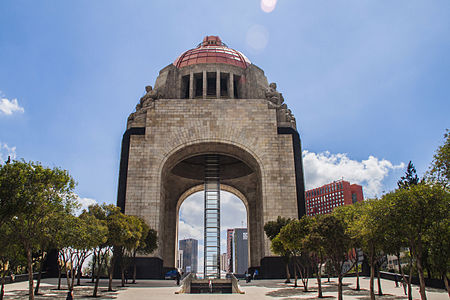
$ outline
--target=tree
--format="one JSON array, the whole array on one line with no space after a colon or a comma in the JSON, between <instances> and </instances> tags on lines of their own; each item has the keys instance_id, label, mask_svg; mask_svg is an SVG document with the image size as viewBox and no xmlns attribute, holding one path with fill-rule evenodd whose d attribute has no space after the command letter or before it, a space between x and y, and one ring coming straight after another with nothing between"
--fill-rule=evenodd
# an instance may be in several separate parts
<instances>
[{"instance_id":1,"label":"tree","mask_svg":"<svg viewBox=\"0 0 450 300\"><path fill-rule=\"evenodd\" d=\"M291 220L290 218L286 218L278 216L276 221L271 221L267 222L264 226L264 230L266 235L272 243L271 247L274 254L280 255L282 257L285 264L286 275L286 279L285 283L290 283L290 275L289 268L290 256L290 251L281 246L282 244L278 237L275 245L273 245L275 239L278 235L283 227L288 224Z\"/></svg>"},{"instance_id":2,"label":"tree","mask_svg":"<svg viewBox=\"0 0 450 300\"><path fill-rule=\"evenodd\" d=\"M429 233L427 235L427 239L430 245L429 259L431 266L441 277L444 282L446 288L450 298L450 289L447 275L450 270L450 218L446 218L434 223L430 229ZM447 215L450 216L449 207L447 207Z\"/></svg>"},{"instance_id":3,"label":"tree","mask_svg":"<svg viewBox=\"0 0 450 300\"><path fill-rule=\"evenodd\" d=\"M361 248L361 240L356 236L352 235L351 228L353 228L353 225L361 214L362 204L360 203L356 203L351 205L340 206L333 210L333 214L338 218L345 223L346 233L351 236L352 236L351 241L353 250L349 252L353 255L349 255L349 259L353 261L353 266L356 271L356 290L360 291L359 270L359 266L358 255L356 249Z\"/></svg>"},{"instance_id":4,"label":"tree","mask_svg":"<svg viewBox=\"0 0 450 300\"><path fill-rule=\"evenodd\" d=\"M343 267L348 252L351 248L352 244L351 239L346 230L344 222L332 214L327 214L319 219L317 225L317 232L328 241L323 246L324 251L329 259L338 277L338 300L342 300L342 289Z\"/></svg>"},{"instance_id":5,"label":"tree","mask_svg":"<svg viewBox=\"0 0 450 300\"><path fill-rule=\"evenodd\" d=\"M38 163L14 161L5 167L0 179L2 187L10 185L18 185L6 189L15 191L15 193L6 192L5 202L2 204L3 208L7 207L12 203L19 206L14 208L14 217L7 219L10 225L12 230L26 252L29 281L29 299L34 299L32 257L32 253L39 250L39 244L45 236L44 231L53 225L53 221L58 212L71 210L74 204L74 196L73 191L75 184L73 178L69 175L67 171L57 168L52 169L44 167ZM19 179L13 177L19 175Z\"/></svg>"},{"instance_id":6,"label":"tree","mask_svg":"<svg viewBox=\"0 0 450 300\"><path fill-rule=\"evenodd\" d=\"M111 205L101 205L95 204L88 207L88 210L83 212L82 216L89 219L92 224L95 224L94 230L91 234L93 239L94 239L93 243L95 246L93 250L94 257L93 266L97 266L96 269L96 274L94 274L94 269L92 275L95 276L95 283L93 293L93 297L97 297L99 282L103 269L106 264L107 256L111 249L110 245L108 242L108 233L107 218L111 212L115 210L115 206Z\"/></svg>"},{"instance_id":7,"label":"tree","mask_svg":"<svg viewBox=\"0 0 450 300\"><path fill-rule=\"evenodd\" d=\"M6 243L4 242L0 243L0 271L1 281L0 300L3 300L4 295L4 291L5 277L12 273L12 267L20 264L24 264L24 254L21 246L18 242L7 223L0 226L0 241L9 241Z\"/></svg>"},{"instance_id":8,"label":"tree","mask_svg":"<svg viewBox=\"0 0 450 300\"><path fill-rule=\"evenodd\" d=\"M425 244L436 225L449 218L450 194L445 188L438 184L431 184L423 182L407 189L398 189L387 197L392 197L391 202L392 207L389 212L390 216L400 221L397 225L401 234L406 238L412 255L415 260L420 282L420 292L422 300L426 299L424 274L423 269L424 264L423 259Z\"/></svg>"},{"instance_id":9,"label":"tree","mask_svg":"<svg viewBox=\"0 0 450 300\"><path fill-rule=\"evenodd\" d=\"M304 288L305 293L308 288L308 273L309 258L309 254L308 249L305 244L305 237L309 234L311 226L311 220L308 216L304 216L299 220L293 220L288 224L282 228L279 234L279 239L283 244L285 248L290 251L293 258L294 263L295 279L295 288L297 285L297 274L296 270L298 269L301 276L302 281Z\"/></svg>"},{"instance_id":10,"label":"tree","mask_svg":"<svg viewBox=\"0 0 450 300\"><path fill-rule=\"evenodd\" d=\"M321 280L321 269L324 262L326 256L324 247L328 242L325 237L321 235L321 233L318 229L318 225L320 222L320 218L322 218L322 215L318 215L311 217L312 221L310 225L310 229L309 233L305 238L303 244L310 254L310 259L313 270L315 269L318 286L318 297L321 298L323 297L322 291Z\"/></svg>"},{"instance_id":11,"label":"tree","mask_svg":"<svg viewBox=\"0 0 450 300\"><path fill-rule=\"evenodd\" d=\"M429 170L428 169L427 175L428 179L429 179L440 184L445 188L449 188L450 174L450 131L447 129L444 135L445 140L443 145L438 147L434 156L433 155L433 160Z\"/></svg>"},{"instance_id":12,"label":"tree","mask_svg":"<svg viewBox=\"0 0 450 300\"><path fill-rule=\"evenodd\" d=\"M350 229L352 238L356 238L360 241L363 251L367 254L371 271L370 276L370 296L372 300L375 300L374 285L374 279L376 263L384 253L383 252L383 248L386 242L386 224L385 220L386 212L384 211L385 207L381 201L377 199L373 199L371 200L366 200L362 206L361 212ZM379 278L379 267L378 269L378 294L382 295L380 279Z\"/></svg>"},{"instance_id":13,"label":"tree","mask_svg":"<svg viewBox=\"0 0 450 300\"><path fill-rule=\"evenodd\" d=\"M26 200L24 196L26 183L26 164L21 162L12 163L8 162L0 166L0 226L12 218Z\"/></svg>"},{"instance_id":14,"label":"tree","mask_svg":"<svg viewBox=\"0 0 450 300\"><path fill-rule=\"evenodd\" d=\"M408 188L419 183L419 179L416 173L416 169L411 161L408 163L407 170L404 177L403 175L400 180L397 182L398 188Z\"/></svg>"},{"instance_id":15,"label":"tree","mask_svg":"<svg viewBox=\"0 0 450 300\"><path fill-rule=\"evenodd\" d=\"M386 237L388 237L385 241L384 249L386 253L397 256L397 262L400 274L401 274L403 282L408 284L409 298L412 299L411 291L411 276L407 279L401 264L401 250L408 246L407 240L403 234L402 229L399 225L402 221L402 215L391 211L396 208L394 198L392 197L393 193L389 193L391 194L384 195L381 200L383 202L383 206L386 212L386 216L384 219L385 225L385 233ZM405 284L403 285L405 295L408 295Z\"/></svg>"},{"instance_id":16,"label":"tree","mask_svg":"<svg viewBox=\"0 0 450 300\"><path fill-rule=\"evenodd\" d=\"M149 227L139 218L135 216L124 216L127 220L128 225L129 235L124 241L122 245L118 251L121 251L121 258L122 256L121 265L121 284L123 288L125 285L125 271L137 250L142 239L144 234L147 234Z\"/></svg>"},{"instance_id":17,"label":"tree","mask_svg":"<svg viewBox=\"0 0 450 300\"><path fill-rule=\"evenodd\" d=\"M138 247L134 249L133 256L133 279L132 283L134 284L136 281L136 257L137 253L144 254L150 254L156 250L158 246L157 241L158 239L156 230L152 229L141 219L143 229L143 233L140 241Z\"/></svg>"}]
</instances>

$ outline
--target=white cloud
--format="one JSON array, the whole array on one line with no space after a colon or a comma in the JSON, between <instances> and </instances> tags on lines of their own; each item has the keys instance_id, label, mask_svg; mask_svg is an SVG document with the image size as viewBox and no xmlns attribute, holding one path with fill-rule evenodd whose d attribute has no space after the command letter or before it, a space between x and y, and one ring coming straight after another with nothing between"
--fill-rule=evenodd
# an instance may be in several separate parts
<instances>
[{"instance_id":1,"label":"white cloud","mask_svg":"<svg viewBox=\"0 0 450 300\"><path fill-rule=\"evenodd\" d=\"M85 209L87 210L90 205L93 205L98 203L95 199L89 198L85 198L77 196L77 197L76 201L80 204L80 208L76 211L77 216L79 214Z\"/></svg>"},{"instance_id":2,"label":"white cloud","mask_svg":"<svg viewBox=\"0 0 450 300\"><path fill-rule=\"evenodd\" d=\"M0 141L0 163L1 163L5 162L8 158L8 155L11 159L12 160L16 158L16 147L10 147L5 143L1 143Z\"/></svg>"},{"instance_id":3,"label":"white cloud","mask_svg":"<svg viewBox=\"0 0 450 300\"><path fill-rule=\"evenodd\" d=\"M24 111L24 108L20 106L17 100L18 99L7 100L9 99L5 98L2 97L0 101L0 112L6 115L11 115L16 112L21 113L25 112Z\"/></svg>"},{"instance_id":4,"label":"white cloud","mask_svg":"<svg viewBox=\"0 0 450 300\"><path fill-rule=\"evenodd\" d=\"M405 164L402 162L396 165L385 159L379 159L373 156L369 156L367 160L358 161L350 159L345 153L332 154L327 151L320 153L316 153L305 150L303 153L303 160L305 176L305 181L306 189L311 189L342 178L352 183L362 184L365 197L372 197L381 193L383 187L382 182L389 172L398 169L404 168Z\"/></svg>"}]
</instances>

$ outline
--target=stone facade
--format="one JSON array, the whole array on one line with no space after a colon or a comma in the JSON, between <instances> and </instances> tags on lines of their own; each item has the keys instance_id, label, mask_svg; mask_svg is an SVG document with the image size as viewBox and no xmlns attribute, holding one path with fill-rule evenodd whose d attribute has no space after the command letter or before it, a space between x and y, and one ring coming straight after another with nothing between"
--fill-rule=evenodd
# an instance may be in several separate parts
<instances>
[{"instance_id":1,"label":"stone facade","mask_svg":"<svg viewBox=\"0 0 450 300\"><path fill-rule=\"evenodd\" d=\"M176 261L177 233L179 209L186 196L203 189L201 177L194 164L189 165L188 160L206 154L218 154L224 157L230 157L241 164L241 170L248 169L245 173L221 179L221 188L237 195L244 203L247 209L250 259L249 264L251 268L259 268L264 257L273 256L270 250L270 241L266 238L263 228L265 223L280 216L296 218L304 213L304 190L300 143L294 118L283 102L265 96L269 86L263 71L252 64L245 69L225 64L196 64L179 69L172 64L162 70L153 89L149 89L128 119L127 128L123 141L119 185L118 204L126 214L141 216L150 226L158 231L159 247L151 256L160 260L165 270L175 267ZM238 163L224 168L236 167L234 174L239 174Z\"/></svg>"}]
</instances>

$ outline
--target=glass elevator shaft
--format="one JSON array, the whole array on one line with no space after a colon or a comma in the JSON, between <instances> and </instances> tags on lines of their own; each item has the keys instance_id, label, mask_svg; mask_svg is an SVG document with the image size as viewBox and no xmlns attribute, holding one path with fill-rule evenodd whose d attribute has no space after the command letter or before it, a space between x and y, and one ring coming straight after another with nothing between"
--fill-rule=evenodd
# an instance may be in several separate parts
<instances>
[{"instance_id":1,"label":"glass elevator shaft","mask_svg":"<svg viewBox=\"0 0 450 300\"><path fill-rule=\"evenodd\" d=\"M220 189L219 166L219 155L206 155L205 160L204 189L204 278L220 278Z\"/></svg>"}]
</instances>

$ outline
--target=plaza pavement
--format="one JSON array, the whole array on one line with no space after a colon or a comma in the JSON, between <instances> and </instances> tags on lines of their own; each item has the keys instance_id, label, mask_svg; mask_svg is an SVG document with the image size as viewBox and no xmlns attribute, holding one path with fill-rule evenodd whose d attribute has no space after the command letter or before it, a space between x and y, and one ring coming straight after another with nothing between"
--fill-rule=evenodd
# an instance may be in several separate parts
<instances>
[{"instance_id":1,"label":"plaza pavement","mask_svg":"<svg viewBox=\"0 0 450 300\"><path fill-rule=\"evenodd\" d=\"M310 279L308 286L309 292L304 293L299 279L299 287L294 289L293 284L287 285L281 280L255 280L250 283L239 281L240 288L246 294L175 294L179 289L172 280L139 280L137 284L128 284L125 288L120 287L120 281L114 280L113 285L115 292L106 292L107 286L107 280L102 280L99 289L99 299L128 299L133 300L156 299L167 300L171 299L188 300L194 299L215 300L235 299L248 300L264 299L283 300L317 299L317 285L315 279ZM369 279L361 276L360 280L362 291L355 291L355 278L344 278L344 299L359 300L369 299ZM41 295L36 296L36 300L45 299L65 299L67 290L56 290L57 279L44 279L41 284ZM5 285L5 299L27 299L28 281ZM382 280L382 290L385 295L377 298L390 300L407 299L401 287L395 287L394 281ZM93 286L88 280L82 279L83 286L75 287L75 299L91 299ZM328 284L326 277L322 283L324 296L329 299L337 299L337 281L333 277ZM445 290L427 288L427 297L431 300L450 299ZM420 299L418 286L413 285L413 299ZM63 280L62 288L66 288Z\"/></svg>"}]
</instances>

